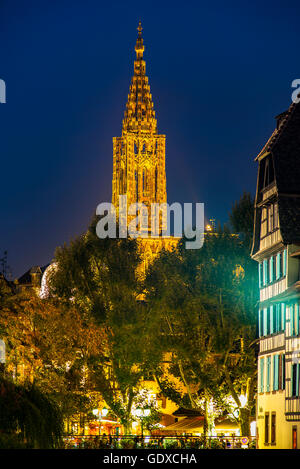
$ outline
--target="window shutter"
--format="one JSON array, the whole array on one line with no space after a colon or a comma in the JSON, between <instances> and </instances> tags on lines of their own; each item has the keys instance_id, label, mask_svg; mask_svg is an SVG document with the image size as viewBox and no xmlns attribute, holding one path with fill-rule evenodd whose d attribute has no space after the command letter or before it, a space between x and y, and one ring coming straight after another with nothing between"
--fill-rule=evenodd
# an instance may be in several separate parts
<instances>
[{"instance_id":1,"label":"window shutter","mask_svg":"<svg viewBox=\"0 0 300 469\"><path fill-rule=\"evenodd\" d=\"M281 276L281 256L279 252L276 257L276 279L278 280Z\"/></svg>"},{"instance_id":2,"label":"window shutter","mask_svg":"<svg viewBox=\"0 0 300 469\"><path fill-rule=\"evenodd\" d=\"M273 334L274 332L274 328L275 324L274 323L274 319L273 315L274 307L272 304L270 307L270 334Z\"/></svg>"},{"instance_id":3,"label":"window shutter","mask_svg":"<svg viewBox=\"0 0 300 469\"><path fill-rule=\"evenodd\" d=\"M285 329L285 303L281 303L281 330L284 331Z\"/></svg>"},{"instance_id":4,"label":"window shutter","mask_svg":"<svg viewBox=\"0 0 300 469\"><path fill-rule=\"evenodd\" d=\"M260 262L258 267L259 275L259 288L261 288L263 284L263 266L262 262Z\"/></svg>"},{"instance_id":5,"label":"window shutter","mask_svg":"<svg viewBox=\"0 0 300 469\"><path fill-rule=\"evenodd\" d=\"M271 357L269 357L271 356L267 357L267 368L266 385L266 392L269 392L270 390L270 379L271 363Z\"/></svg>"},{"instance_id":6,"label":"window shutter","mask_svg":"<svg viewBox=\"0 0 300 469\"><path fill-rule=\"evenodd\" d=\"M263 264L263 284L264 286L267 285L268 281L268 260L266 259L264 259Z\"/></svg>"},{"instance_id":7,"label":"window shutter","mask_svg":"<svg viewBox=\"0 0 300 469\"><path fill-rule=\"evenodd\" d=\"M259 337L263 336L262 335L263 321L262 322L263 316L263 311L260 309L258 313L258 323L259 333Z\"/></svg>"},{"instance_id":8,"label":"window shutter","mask_svg":"<svg viewBox=\"0 0 300 469\"><path fill-rule=\"evenodd\" d=\"M269 269L270 275L270 282L273 282L274 281L273 272L273 257L274 256L270 257L269 262L269 268L270 270Z\"/></svg>"},{"instance_id":9,"label":"window shutter","mask_svg":"<svg viewBox=\"0 0 300 469\"><path fill-rule=\"evenodd\" d=\"M277 390L276 385L276 356L278 355L273 355L273 391L276 391Z\"/></svg>"},{"instance_id":10,"label":"window shutter","mask_svg":"<svg viewBox=\"0 0 300 469\"><path fill-rule=\"evenodd\" d=\"M286 276L287 270L287 249L285 249L283 253L283 276Z\"/></svg>"},{"instance_id":11,"label":"window shutter","mask_svg":"<svg viewBox=\"0 0 300 469\"><path fill-rule=\"evenodd\" d=\"M282 354L282 388L284 391L285 387L285 356L286 355Z\"/></svg>"},{"instance_id":12,"label":"window shutter","mask_svg":"<svg viewBox=\"0 0 300 469\"><path fill-rule=\"evenodd\" d=\"M281 353L278 357L278 387L281 391L283 389L282 372L283 356Z\"/></svg>"},{"instance_id":13,"label":"window shutter","mask_svg":"<svg viewBox=\"0 0 300 469\"><path fill-rule=\"evenodd\" d=\"M280 389L279 388L279 356L277 353L276 358L276 390Z\"/></svg>"},{"instance_id":14,"label":"window shutter","mask_svg":"<svg viewBox=\"0 0 300 469\"><path fill-rule=\"evenodd\" d=\"M263 325L264 323L263 330L263 334L264 336L268 335L268 331L267 318L268 320L267 313L267 308L264 308L263 311Z\"/></svg>"},{"instance_id":15,"label":"window shutter","mask_svg":"<svg viewBox=\"0 0 300 469\"><path fill-rule=\"evenodd\" d=\"M292 304L291 303L289 307L290 317L290 335L294 335L295 333L295 322L294 305Z\"/></svg>"},{"instance_id":16,"label":"window shutter","mask_svg":"<svg viewBox=\"0 0 300 469\"><path fill-rule=\"evenodd\" d=\"M263 393L264 391L264 358L261 358L260 361L260 392Z\"/></svg>"}]
</instances>

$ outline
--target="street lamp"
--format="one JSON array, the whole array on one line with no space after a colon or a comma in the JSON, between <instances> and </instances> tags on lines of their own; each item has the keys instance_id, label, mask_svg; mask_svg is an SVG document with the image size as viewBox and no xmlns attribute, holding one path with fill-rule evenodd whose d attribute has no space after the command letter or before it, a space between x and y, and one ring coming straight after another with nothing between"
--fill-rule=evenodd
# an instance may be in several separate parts
<instances>
[{"instance_id":1,"label":"street lamp","mask_svg":"<svg viewBox=\"0 0 300 469\"><path fill-rule=\"evenodd\" d=\"M95 415L99 420L99 437L101 433L101 420L102 418L107 416L108 412L109 412L107 408L104 407L102 410L102 411L98 409L93 409L92 413L93 413L94 417Z\"/></svg>"},{"instance_id":2,"label":"street lamp","mask_svg":"<svg viewBox=\"0 0 300 469\"><path fill-rule=\"evenodd\" d=\"M134 412L134 415L139 418L141 422L142 439L143 441L143 434L144 422L144 418L148 417L150 415L151 411L149 408L136 408Z\"/></svg>"}]
</instances>

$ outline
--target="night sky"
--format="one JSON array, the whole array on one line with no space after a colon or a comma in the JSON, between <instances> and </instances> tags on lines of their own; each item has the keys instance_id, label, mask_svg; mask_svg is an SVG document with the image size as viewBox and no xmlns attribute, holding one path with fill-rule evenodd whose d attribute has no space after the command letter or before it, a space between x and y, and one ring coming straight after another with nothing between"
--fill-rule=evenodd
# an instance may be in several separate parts
<instances>
[{"instance_id":1,"label":"night sky","mask_svg":"<svg viewBox=\"0 0 300 469\"><path fill-rule=\"evenodd\" d=\"M33 265L43 265L51 261L56 246L68 241L85 230L99 202L111 200L112 159L112 137L121 135L121 124L132 73L138 21L142 20L146 64L160 133L167 135L166 157L168 202L204 202L206 216L225 222L232 204L245 190L255 193L256 169L254 158L274 128L274 116L285 110L291 103L291 81L300 77L300 55L299 2L257 1L239 2L161 1L102 2L98 0L34 0L0 0L0 78L5 80L7 88L7 104L0 104L1 155L0 210L0 253L6 249L14 279Z\"/></svg>"}]
</instances>

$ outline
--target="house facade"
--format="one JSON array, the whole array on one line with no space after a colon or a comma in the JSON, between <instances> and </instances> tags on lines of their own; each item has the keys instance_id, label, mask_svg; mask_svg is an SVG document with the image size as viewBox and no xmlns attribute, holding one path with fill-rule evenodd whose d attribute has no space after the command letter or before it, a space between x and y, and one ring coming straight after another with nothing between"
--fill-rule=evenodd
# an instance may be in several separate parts
<instances>
[{"instance_id":1,"label":"house facade","mask_svg":"<svg viewBox=\"0 0 300 469\"><path fill-rule=\"evenodd\" d=\"M288 111L281 114L277 117L276 129L257 157L258 167L257 185L255 205L254 238L251 256L258 262L260 298L258 316L259 344L257 406L257 435L259 448L279 448L283 449L300 448L300 351L299 320L300 288L299 276L300 244L300 104L292 103Z\"/></svg>"}]
</instances>

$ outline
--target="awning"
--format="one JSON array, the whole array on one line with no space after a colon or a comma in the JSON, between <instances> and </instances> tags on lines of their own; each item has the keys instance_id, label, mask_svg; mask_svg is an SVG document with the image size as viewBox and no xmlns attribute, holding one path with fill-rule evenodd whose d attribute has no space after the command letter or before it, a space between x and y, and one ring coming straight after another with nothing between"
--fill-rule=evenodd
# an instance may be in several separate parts
<instances>
[{"instance_id":1,"label":"awning","mask_svg":"<svg viewBox=\"0 0 300 469\"><path fill-rule=\"evenodd\" d=\"M185 418L180 421L168 426L164 428L165 431L184 432L190 433L195 432L203 432L203 426L204 416L197 416L199 417ZM238 429L238 426L236 422L232 421L228 418L223 418L215 420L215 428L218 432L218 430L230 430L234 431Z\"/></svg>"},{"instance_id":2,"label":"awning","mask_svg":"<svg viewBox=\"0 0 300 469\"><path fill-rule=\"evenodd\" d=\"M165 427L166 432L170 430L174 431L179 431L179 432L192 430L194 431L201 430L202 432L204 417L202 416L197 416L199 417L185 418L182 420L171 425Z\"/></svg>"}]
</instances>

